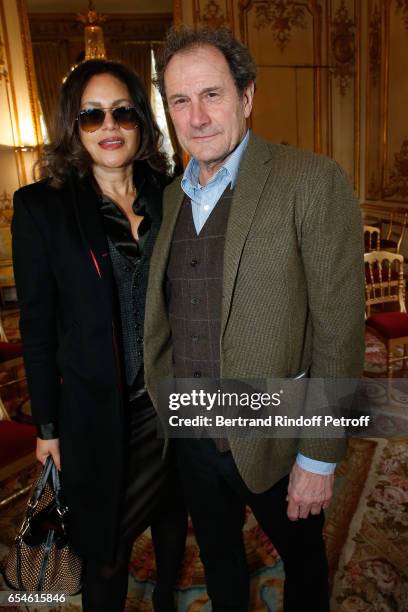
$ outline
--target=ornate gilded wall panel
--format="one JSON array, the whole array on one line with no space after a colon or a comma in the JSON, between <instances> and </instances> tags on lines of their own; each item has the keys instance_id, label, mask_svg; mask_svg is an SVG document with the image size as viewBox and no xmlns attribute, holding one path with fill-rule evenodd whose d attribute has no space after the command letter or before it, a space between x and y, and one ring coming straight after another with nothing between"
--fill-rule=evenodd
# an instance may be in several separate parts
<instances>
[{"instance_id":1,"label":"ornate gilded wall panel","mask_svg":"<svg viewBox=\"0 0 408 612\"><path fill-rule=\"evenodd\" d=\"M323 34L323 22L326 17L326 2L299 2L267 0L242 0L238 3L240 39L249 47L258 67L258 86L252 119L252 126L258 132L272 140L318 151L326 152L328 147L327 130L327 115L322 109L322 100L327 98L326 89L328 67L324 60L327 46Z\"/></svg>"},{"instance_id":2,"label":"ornate gilded wall panel","mask_svg":"<svg viewBox=\"0 0 408 612\"><path fill-rule=\"evenodd\" d=\"M329 29L330 51L329 55L330 71L330 146L329 153L347 172L357 192L359 188L360 153L360 74L359 70L360 60L360 31L361 27L360 12L361 0L332 0L329 4Z\"/></svg>"},{"instance_id":3,"label":"ornate gilded wall panel","mask_svg":"<svg viewBox=\"0 0 408 612\"><path fill-rule=\"evenodd\" d=\"M408 80L406 74L406 57L408 57L408 2L400 0L371 0L368 5L370 29L366 124L367 128L366 149L366 191L369 199L403 203L408 203L408 118L406 110L408 106Z\"/></svg>"},{"instance_id":4,"label":"ornate gilded wall panel","mask_svg":"<svg viewBox=\"0 0 408 612\"><path fill-rule=\"evenodd\" d=\"M384 58L383 40L384 30L384 11L379 0L368 0L367 13L368 34L366 52L366 56L368 60L366 73L366 177L366 199L381 199L382 183L382 172L381 168L382 160L381 152L383 147L382 138L382 91L383 87L382 72L382 65Z\"/></svg>"},{"instance_id":5,"label":"ornate gilded wall panel","mask_svg":"<svg viewBox=\"0 0 408 612\"><path fill-rule=\"evenodd\" d=\"M233 0L194 0L194 26L203 26L217 29L225 27L232 29L233 20L232 16L233 10L232 8Z\"/></svg>"},{"instance_id":6,"label":"ornate gilded wall panel","mask_svg":"<svg viewBox=\"0 0 408 612\"><path fill-rule=\"evenodd\" d=\"M299 29L307 29L307 24L306 7L295 2L274 0L266 0L261 2L256 3L254 7L255 15L255 28L259 30L270 27L272 31L272 37L274 42L281 51L285 49L290 41L292 36L293 30Z\"/></svg>"},{"instance_id":7,"label":"ornate gilded wall panel","mask_svg":"<svg viewBox=\"0 0 408 612\"><path fill-rule=\"evenodd\" d=\"M183 11L182 0L173 0L173 22L175 26L180 26L183 22Z\"/></svg>"},{"instance_id":8,"label":"ornate gilded wall panel","mask_svg":"<svg viewBox=\"0 0 408 612\"><path fill-rule=\"evenodd\" d=\"M356 37L355 33L356 27L356 20L352 13L350 13L348 5L345 0L341 0L340 4L336 10L331 25L331 34L332 70L340 92L342 96L346 95L347 91L350 87L355 73L356 65Z\"/></svg>"},{"instance_id":9,"label":"ornate gilded wall panel","mask_svg":"<svg viewBox=\"0 0 408 612\"><path fill-rule=\"evenodd\" d=\"M382 187L382 198L408 202L408 169L407 156L408 122L407 110L408 104L408 80L406 74L406 59L408 55L408 2L395 1L387 3L385 16L386 38L384 73L384 141Z\"/></svg>"},{"instance_id":10,"label":"ornate gilded wall panel","mask_svg":"<svg viewBox=\"0 0 408 612\"><path fill-rule=\"evenodd\" d=\"M14 152L17 169L18 183L22 185L31 180L31 152L36 160L41 138L37 90L32 58L31 42L26 13L24 0L0 0L0 118L1 132L0 143ZM15 175L6 173L2 178L2 184ZM1 157L5 159L9 157L3 149Z\"/></svg>"},{"instance_id":11,"label":"ornate gilded wall panel","mask_svg":"<svg viewBox=\"0 0 408 612\"><path fill-rule=\"evenodd\" d=\"M403 19L404 24L408 31L408 0L396 0L396 13L401 15Z\"/></svg>"}]
</instances>

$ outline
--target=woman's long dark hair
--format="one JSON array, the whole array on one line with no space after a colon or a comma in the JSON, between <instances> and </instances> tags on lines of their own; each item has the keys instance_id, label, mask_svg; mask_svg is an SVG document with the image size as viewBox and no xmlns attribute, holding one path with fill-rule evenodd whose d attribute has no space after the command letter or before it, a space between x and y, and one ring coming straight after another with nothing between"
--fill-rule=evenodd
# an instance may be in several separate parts
<instances>
[{"instance_id":1,"label":"woman's long dark hair","mask_svg":"<svg viewBox=\"0 0 408 612\"><path fill-rule=\"evenodd\" d=\"M71 72L61 88L58 104L54 120L54 126L50 144L45 146L42 159L40 163L42 178L49 177L53 187L60 188L68 177L74 172L83 177L89 170L92 164L92 159L80 141L76 119L80 110L82 95L90 79L95 75L110 74L126 85L138 116L140 135L140 145L136 155L136 159L145 160L155 170L166 173L167 169L167 163L166 156L159 151L162 136L155 120L145 88L138 76L132 69L116 61L104 60L89 60L82 63Z\"/></svg>"}]
</instances>

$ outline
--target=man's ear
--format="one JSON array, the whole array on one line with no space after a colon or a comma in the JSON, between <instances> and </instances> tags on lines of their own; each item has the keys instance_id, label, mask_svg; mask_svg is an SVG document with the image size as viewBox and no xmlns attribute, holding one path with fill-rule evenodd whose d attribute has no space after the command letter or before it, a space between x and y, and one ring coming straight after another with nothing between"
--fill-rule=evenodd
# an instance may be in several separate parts
<instances>
[{"instance_id":1,"label":"man's ear","mask_svg":"<svg viewBox=\"0 0 408 612\"><path fill-rule=\"evenodd\" d=\"M243 97L244 109L244 113L246 119L250 116L252 110L254 94L255 92L255 84L252 80L245 88L242 95Z\"/></svg>"}]
</instances>

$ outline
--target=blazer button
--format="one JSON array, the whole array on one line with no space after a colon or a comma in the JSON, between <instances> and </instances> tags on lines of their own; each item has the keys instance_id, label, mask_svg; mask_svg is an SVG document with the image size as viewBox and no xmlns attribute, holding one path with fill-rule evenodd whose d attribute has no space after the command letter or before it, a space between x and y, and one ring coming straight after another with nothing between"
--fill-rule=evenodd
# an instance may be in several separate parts
<instances>
[{"instance_id":1,"label":"blazer button","mask_svg":"<svg viewBox=\"0 0 408 612\"><path fill-rule=\"evenodd\" d=\"M192 297L191 300L191 304L196 305L199 303L199 298L197 297Z\"/></svg>"},{"instance_id":2,"label":"blazer button","mask_svg":"<svg viewBox=\"0 0 408 612\"><path fill-rule=\"evenodd\" d=\"M198 264L198 260L194 258L192 259L191 259L190 263L192 267L194 267Z\"/></svg>"},{"instance_id":3,"label":"blazer button","mask_svg":"<svg viewBox=\"0 0 408 612\"><path fill-rule=\"evenodd\" d=\"M199 339L198 335L193 335L192 337L192 341L196 343L196 341L197 343Z\"/></svg>"}]
</instances>

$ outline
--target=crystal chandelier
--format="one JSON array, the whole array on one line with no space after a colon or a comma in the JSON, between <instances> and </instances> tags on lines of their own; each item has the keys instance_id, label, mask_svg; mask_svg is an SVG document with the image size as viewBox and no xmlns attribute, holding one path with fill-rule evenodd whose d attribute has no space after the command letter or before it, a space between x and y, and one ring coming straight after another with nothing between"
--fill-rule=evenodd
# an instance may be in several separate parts
<instances>
[{"instance_id":1,"label":"crystal chandelier","mask_svg":"<svg viewBox=\"0 0 408 612\"><path fill-rule=\"evenodd\" d=\"M87 13L82 14L78 14L78 19L85 24L84 32L85 42L85 60L94 59L106 59L106 54L103 35L103 30L100 24L107 19L105 16L99 15L96 11L92 0L89 0L88 9Z\"/></svg>"}]
</instances>

